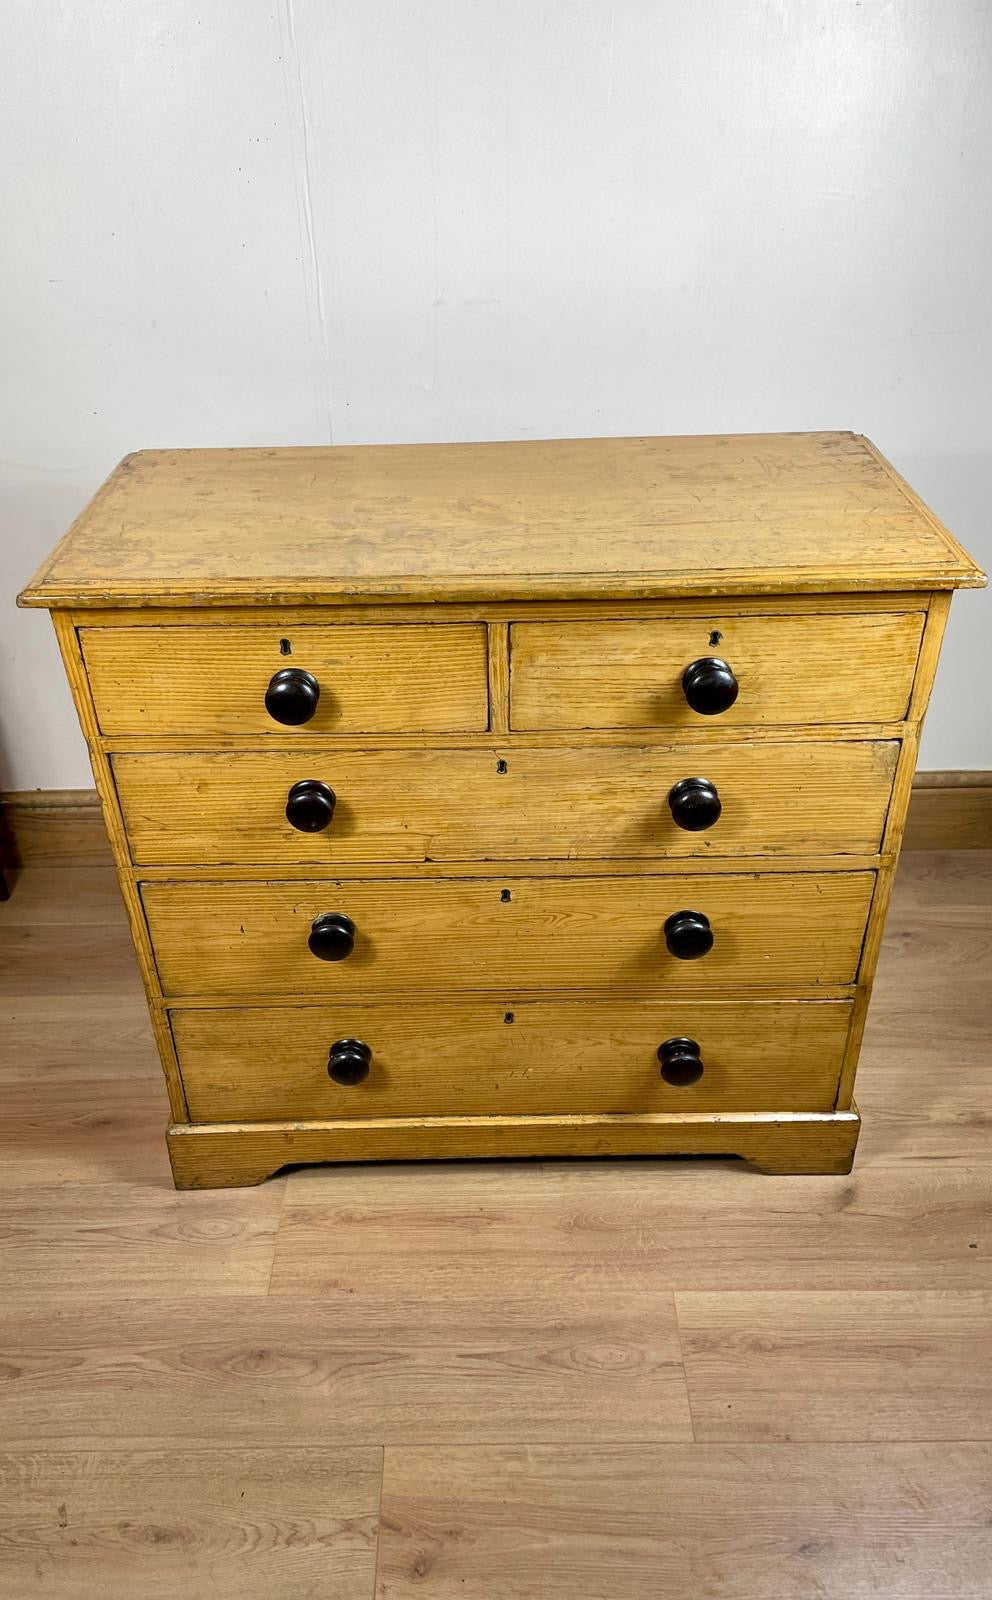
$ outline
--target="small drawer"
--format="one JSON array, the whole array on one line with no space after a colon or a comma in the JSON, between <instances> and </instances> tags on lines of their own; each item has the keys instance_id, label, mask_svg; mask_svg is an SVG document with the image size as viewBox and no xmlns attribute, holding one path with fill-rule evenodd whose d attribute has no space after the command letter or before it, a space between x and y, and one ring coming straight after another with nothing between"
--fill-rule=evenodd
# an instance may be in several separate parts
<instances>
[{"instance_id":1,"label":"small drawer","mask_svg":"<svg viewBox=\"0 0 992 1600\"><path fill-rule=\"evenodd\" d=\"M339 865L386 862L713 857L872 853L879 849L899 746L896 742L756 743L592 748L351 751L325 747L298 754L285 751L116 755L112 761L133 858L144 865Z\"/></svg>"},{"instance_id":2,"label":"small drawer","mask_svg":"<svg viewBox=\"0 0 992 1600\"><path fill-rule=\"evenodd\" d=\"M112 626L80 629L80 640L101 729L107 735L265 735L298 740L308 735L391 732L484 731L489 722L485 626L470 623L445 625L213 626ZM267 693L276 674L296 673L271 696ZM267 709L267 697L280 716Z\"/></svg>"},{"instance_id":3,"label":"small drawer","mask_svg":"<svg viewBox=\"0 0 992 1600\"><path fill-rule=\"evenodd\" d=\"M788 990L794 986L851 984L855 979L874 880L873 872L837 873L558 878L240 882L144 883L142 895L165 995L338 997L404 991L595 990L669 995L734 987Z\"/></svg>"},{"instance_id":4,"label":"small drawer","mask_svg":"<svg viewBox=\"0 0 992 1600\"><path fill-rule=\"evenodd\" d=\"M196 1121L368 1118L382 1116L648 1113L705 1110L830 1110L834 1102L851 1011L850 1002L649 1003L511 1002L437 1002L172 1011L171 1019L190 1115Z\"/></svg>"},{"instance_id":5,"label":"small drawer","mask_svg":"<svg viewBox=\"0 0 992 1600\"><path fill-rule=\"evenodd\" d=\"M738 616L551 623L515 623L511 629L511 726L518 730L544 730L726 726L861 724L901 720L907 711L924 624L924 613L864 613ZM725 664L732 676L719 672L716 681L684 689L683 674L693 663L714 660ZM737 683L737 698L722 710L695 711L686 696L713 708L727 701Z\"/></svg>"}]
</instances>

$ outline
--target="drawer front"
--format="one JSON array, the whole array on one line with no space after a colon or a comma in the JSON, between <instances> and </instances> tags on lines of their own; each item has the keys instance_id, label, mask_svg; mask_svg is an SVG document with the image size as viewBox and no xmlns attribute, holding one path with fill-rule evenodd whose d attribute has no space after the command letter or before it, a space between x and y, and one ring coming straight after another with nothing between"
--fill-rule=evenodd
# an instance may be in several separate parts
<instances>
[{"instance_id":1,"label":"drawer front","mask_svg":"<svg viewBox=\"0 0 992 1600\"><path fill-rule=\"evenodd\" d=\"M747 745L695 745L683 749L631 748L380 751L241 752L116 756L113 765L134 861L147 865L417 863L428 860L595 859L875 852L880 845L898 750L896 742L774 744L762 741ZM331 819L319 832L301 831L287 820L287 800L294 785L316 778L334 798ZM703 831L690 831L674 820L691 821L691 796L674 788L684 780L702 776L715 788L719 818ZM295 798L300 825L314 815L304 796Z\"/></svg>"},{"instance_id":2,"label":"drawer front","mask_svg":"<svg viewBox=\"0 0 992 1600\"><path fill-rule=\"evenodd\" d=\"M789 875L481 880L364 880L285 883L145 883L141 890L165 994L335 996L377 991L590 989L673 994L735 986L784 990L810 984L847 985L856 977L874 876L872 872ZM688 909L709 919L714 947L700 959L679 959L666 948L665 922ZM320 960L308 947L315 919L334 915L354 924L354 949L342 959ZM672 935L684 949L692 933L683 919ZM322 941L342 950L341 935Z\"/></svg>"},{"instance_id":3,"label":"drawer front","mask_svg":"<svg viewBox=\"0 0 992 1600\"><path fill-rule=\"evenodd\" d=\"M827 1110L833 1107L850 1016L850 1002L636 1003L527 1002L513 1005L474 1001L371 1006L363 1003L257 1009L172 1011L171 1018L191 1118L201 1121L361 1118L383 1116L672 1112L700 1110ZM694 1084L664 1082L657 1053L666 1040L687 1036L698 1044L702 1075ZM333 1044L358 1038L371 1052L367 1078L357 1083L338 1083L329 1076Z\"/></svg>"},{"instance_id":4,"label":"drawer front","mask_svg":"<svg viewBox=\"0 0 992 1600\"><path fill-rule=\"evenodd\" d=\"M514 624L511 630L511 727L520 730L778 725L852 724L900 720L907 711L923 629L924 613L888 614L867 613ZM740 685L736 702L716 716L703 716L689 707L682 686L682 673L690 663L712 656L728 663Z\"/></svg>"},{"instance_id":5,"label":"drawer front","mask_svg":"<svg viewBox=\"0 0 992 1600\"><path fill-rule=\"evenodd\" d=\"M282 628L265 625L82 628L80 640L101 729L106 734L220 735L259 734L298 740L309 735L360 732L484 731L488 724L486 632L482 624L364 626L340 625ZM314 714L303 725L288 727L267 713L265 691L276 672L299 668L317 680L319 696Z\"/></svg>"}]
</instances>

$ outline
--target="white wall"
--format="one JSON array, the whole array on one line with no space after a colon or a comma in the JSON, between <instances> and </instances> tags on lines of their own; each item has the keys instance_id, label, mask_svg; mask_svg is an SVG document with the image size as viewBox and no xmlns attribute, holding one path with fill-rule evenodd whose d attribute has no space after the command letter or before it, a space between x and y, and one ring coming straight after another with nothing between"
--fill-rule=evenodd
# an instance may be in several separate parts
<instances>
[{"instance_id":1,"label":"white wall","mask_svg":"<svg viewBox=\"0 0 992 1600\"><path fill-rule=\"evenodd\" d=\"M91 780L45 615L13 611L14 593L119 456L141 446L367 441L848 427L870 434L979 559L992 563L987 504L992 494L992 10L986 0L377 0L7 0L0 25L6 82L0 110L2 537L0 549L0 787L71 787ZM989 688L986 596L958 597L922 759L927 767L992 767L992 717L976 729L977 683Z\"/></svg>"}]
</instances>

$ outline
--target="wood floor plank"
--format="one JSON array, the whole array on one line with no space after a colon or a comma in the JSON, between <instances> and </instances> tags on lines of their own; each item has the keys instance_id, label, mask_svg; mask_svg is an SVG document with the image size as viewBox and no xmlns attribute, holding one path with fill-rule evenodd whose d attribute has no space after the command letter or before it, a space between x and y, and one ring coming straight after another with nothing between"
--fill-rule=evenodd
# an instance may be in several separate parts
<instances>
[{"instance_id":1,"label":"wood floor plank","mask_svg":"<svg viewBox=\"0 0 992 1600\"><path fill-rule=\"evenodd\" d=\"M382 1452L310 1448L230 1451L207 1450L155 1451L30 1452L0 1456L0 1592L20 1600L92 1600L118 1596L133 1600L298 1600L307 1595L327 1600L369 1600L373 1590Z\"/></svg>"},{"instance_id":2,"label":"wood floor plank","mask_svg":"<svg viewBox=\"0 0 992 1600\"><path fill-rule=\"evenodd\" d=\"M867 1063L859 1102L864 1118L855 1171L910 1164L916 1169L913 1177L906 1180L908 1193L922 1174L930 1175L939 1168L969 1167L976 1171L988 1163L992 1142L992 1099L989 1092L989 1057L992 1047L986 1042L983 1059L963 1063L959 1058L940 1069L939 1083L934 1083L934 1053L931 1047L929 1061L917 1072L909 1061L895 1062L887 1067ZM992 1040L992 1024L987 1039Z\"/></svg>"},{"instance_id":3,"label":"wood floor plank","mask_svg":"<svg viewBox=\"0 0 992 1600\"><path fill-rule=\"evenodd\" d=\"M76 922L118 924L125 922L123 902L113 865L106 864L97 866L36 866L18 870L15 890L0 917L0 923L7 927L45 923L60 926L70 934ZM71 950L71 939L67 945L67 955Z\"/></svg>"},{"instance_id":4,"label":"wood floor plank","mask_svg":"<svg viewBox=\"0 0 992 1600\"><path fill-rule=\"evenodd\" d=\"M34 1084L43 1086L109 1080L160 1084L162 1072L136 967L132 987L123 983L110 1004L104 995L81 994L70 996L49 994L15 998L5 995L0 983L0 1037L4 1051L2 1085Z\"/></svg>"},{"instance_id":5,"label":"wood floor plank","mask_svg":"<svg viewBox=\"0 0 992 1600\"><path fill-rule=\"evenodd\" d=\"M900 861L893 910L902 907L925 913L938 904L969 905L988 908L992 901L992 849L913 852L903 856Z\"/></svg>"},{"instance_id":6,"label":"wood floor plank","mask_svg":"<svg viewBox=\"0 0 992 1600\"><path fill-rule=\"evenodd\" d=\"M967 997L976 996L975 981L992 963L992 925L984 915L974 915L970 910L956 914L952 908L909 927L901 926L898 919L888 928L880 958L878 984L893 983L935 1046L941 1043L939 1028L931 1028L924 997L932 993L939 975L944 977L944 995L954 994L959 1007ZM911 915L906 911L902 916L908 923ZM950 978L960 968L960 977Z\"/></svg>"},{"instance_id":7,"label":"wood floor plank","mask_svg":"<svg viewBox=\"0 0 992 1600\"><path fill-rule=\"evenodd\" d=\"M19 1189L26 1185L68 1182L129 1183L139 1190L146 1186L173 1191L164 1135L168 1119L168 1104L160 1071L153 1082L142 1076L132 1080L63 1083L60 1079L12 1082L4 1090L0 1132L0 1190Z\"/></svg>"},{"instance_id":8,"label":"wood floor plank","mask_svg":"<svg viewBox=\"0 0 992 1600\"><path fill-rule=\"evenodd\" d=\"M784 1600L804 1596L837 1600L987 1600L992 1544L988 1510L992 1449L987 1445L704 1445L388 1449L385 1458L377 1600L456 1600L629 1600L629 1596L706 1596L708 1600Z\"/></svg>"},{"instance_id":9,"label":"wood floor plank","mask_svg":"<svg viewBox=\"0 0 992 1600\"><path fill-rule=\"evenodd\" d=\"M330 1184L311 1172L291 1175L277 1241L272 1290L305 1295L401 1294L413 1275L421 1289L451 1299L487 1294L495 1271L502 1286L525 1292L530 1283L596 1295L623 1284L638 1289L855 1288L992 1288L992 1166L921 1167L910 1180L887 1167L858 1166L844 1179L800 1177L770 1180L732 1162L615 1161L606 1163L497 1166L464 1169L453 1182L449 1167L423 1165L382 1169L371 1182L364 1169L342 1169Z\"/></svg>"},{"instance_id":10,"label":"wood floor plank","mask_svg":"<svg viewBox=\"0 0 992 1600\"><path fill-rule=\"evenodd\" d=\"M0 1303L43 1306L95 1301L103 1304L126 1283L128 1296L184 1299L193 1294L267 1294L284 1185L280 1180L239 1194L220 1190L199 1195L130 1182L34 1184L4 1195L0 1212Z\"/></svg>"},{"instance_id":11,"label":"wood floor plank","mask_svg":"<svg viewBox=\"0 0 992 1600\"><path fill-rule=\"evenodd\" d=\"M672 1296L624 1297L621 1286L603 1303L541 1295L538 1284L528 1298L501 1299L498 1292L467 1307L418 1296L412 1283L404 1301L387 1302L357 1295L340 1304L286 1297L174 1296L168 1301L107 1301L104 1307L54 1304L42 1312L15 1304L6 1312L0 1385L4 1438L9 1448L92 1448L99 1444L275 1445L370 1444L432 1440L527 1441L616 1438L691 1439L688 1407Z\"/></svg>"},{"instance_id":12,"label":"wood floor plank","mask_svg":"<svg viewBox=\"0 0 992 1600\"><path fill-rule=\"evenodd\" d=\"M62 996L97 995L106 997L108 1020L112 1013L114 997L122 988L133 993L137 967L133 944L123 915L119 921L74 921L69 929L55 921L7 922L0 914L0 989L5 999L12 996L42 997L52 993Z\"/></svg>"},{"instance_id":13,"label":"wood floor plank","mask_svg":"<svg viewBox=\"0 0 992 1600\"><path fill-rule=\"evenodd\" d=\"M697 1440L772 1441L992 1440L992 1293L975 1291L893 1292L796 1292L686 1293L676 1297L695 1434Z\"/></svg>"}]
</instances>

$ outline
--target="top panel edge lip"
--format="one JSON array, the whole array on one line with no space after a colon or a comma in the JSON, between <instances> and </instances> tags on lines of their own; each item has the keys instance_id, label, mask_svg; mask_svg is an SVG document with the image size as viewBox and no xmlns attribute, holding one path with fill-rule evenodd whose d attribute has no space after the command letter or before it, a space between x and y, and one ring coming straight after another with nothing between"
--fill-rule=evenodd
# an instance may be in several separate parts
<instances>
[{"instance_id":1,"label":"top panel edge lip","mask_svg":"<svg viewBox=\"0 0 992 1600\"><path fill-rule=\"evenodd\" d=\"M817 429L767 430L665 434L646 432L626 432L615 434L554 434L513 438L447 439L424 441L343 442L334 444L182 446L146 446L130 452L117 463L113 473L124 470L144 458L183 455L299 455L363 452L496 449L556 445L586 445L630 443L680 444L690 442L705 443L783 439L842 440L860 445L870 454L874 453L869 439L855 429Z\"/></svg>"},{"instance_id":2,"label":"top panel edge lip","mask_svg":"<svg viewBox=\"0 0 992 1600\"><path fill-rule=\"evenodd\" d=\"M412 579L337 585L324 579L296 580L290 585L247 584L219 581L206 587L155 584L114 586L100 582L64 584L34 580L17 597L17 606L28 610L217 608L227 606L330 606L524 602L530 600L605 601L676 600L685 597L787 596L791 594L876 594L986 587L987 577L975 564L948 565L929 571L916 566L877 573L837 570L829 574L799 569L780 578L763 580L755 572L682 576L676 580L632 574L627 581L591 574L569 574L567 579L547 575L528 578L448 578L438 581Z\"/></svg>"}]
</instances>

